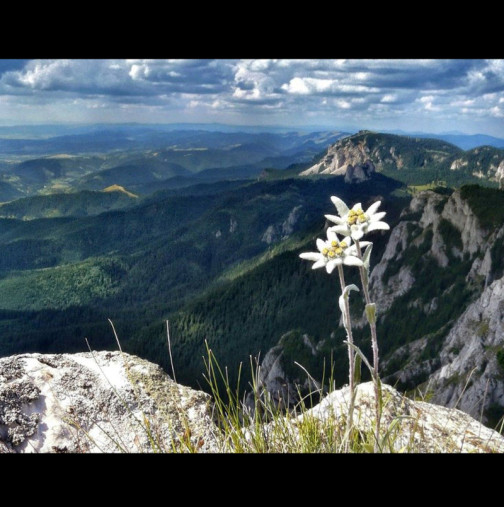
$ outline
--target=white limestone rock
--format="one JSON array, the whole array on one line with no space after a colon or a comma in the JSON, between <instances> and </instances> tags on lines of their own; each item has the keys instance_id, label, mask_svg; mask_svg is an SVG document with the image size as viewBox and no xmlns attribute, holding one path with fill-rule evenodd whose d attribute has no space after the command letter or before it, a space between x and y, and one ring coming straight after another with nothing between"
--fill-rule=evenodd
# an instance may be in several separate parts
<instances>
[{"instance_id":1,"label":"white limestone rock","mask_svg":"<svg viewBox=\"0 0 504 507\"><path fill-rule=\"evenodd\" d=\"M381 422L382 435L394 426L391 440L394 452L455 453L473 453L504 452L504 437L495 431L485 427L466 413L456 409L451 409L420 401L414 401L403 396L390 386L382 383L382 394L384 405ZM291 430L296 434L296 423L299 425L305 417L317 419L323 422L328 419L343 420L347 417L351 391L346 387L330 394L319 404L305 414L298 417ZM367 433L373 431L375 418L374 387L371 381L358 386L353 420L358 430Z\"/></svg>"},{"instance_id":2,"label":"white limestone rock","mask_svg":"<svg viewBox=\"0 0 504 507\"><path fill-rule=\"evenodd\" d=\"M188 451L188 443L200 452L218 451L215 435L216 429L211 419L209 409L210 398L207 394L177 384L158 366L130 354L103 352L53 355L26 354L0 358L0 452L33 453L75 452L79 453L112 452ZM156 444L150 442L149 431Z\"/></svg>"}]
</instances>

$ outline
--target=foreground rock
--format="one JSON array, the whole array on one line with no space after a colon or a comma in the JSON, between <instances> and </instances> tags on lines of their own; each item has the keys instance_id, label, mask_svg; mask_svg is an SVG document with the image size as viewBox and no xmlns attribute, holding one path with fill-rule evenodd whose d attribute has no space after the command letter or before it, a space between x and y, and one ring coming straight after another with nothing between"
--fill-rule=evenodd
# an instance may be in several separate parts
<instances>
[{"instance_id":1,"label":"foreground rock","mask_svg":"<svg viewBox=\"0 0 504 507\"><path fill-rule=\"evenodd\" d=\"M210 395L176 384L158 366L133 356L116 352L99 352L59 355L25 354L0 359L0 453L71 452L168 452L177 451L218 452L222 450L232 451L232 440L225 444L210 414ZM382 431L390 430L391 444L383 451L427 452L504 452L504 438L496 432L485 427L463 412L405 398L388 385L383 385L384 408ZM269 448L276 452L304 451L302 446L290 445L300 434L299 429L309 419L317 421L323 438L329 437L329 430L341 434L348 408L349 391L347 387L332 393L311 410L295 419L278 418L282 430L276 433L269 424L258 429L261 435L269 435ZM364 436L372 431L374 416L374 391L371 383L359 385L353 421ZM336 446L312 450L316 452L344 450Z\"/></svg>"},{"instance_id":2,"label":"foreground rock","mask_svg":"<svg viewBox=\"0 0 504 507\"><path fill-rule=\"evenodd\" d=\"M504 438L498 433L484 426L467 414L455 409L450 409L429 403L407 399L390 386L382 384L384 406L381 424L382 435L389 431L390 437L383 450L385 452L460 453L483 453L504 452ZM308 417L323 423L322 427L327 431L327 421L345 420L350 400L349 388L346 387L330 394L319 404L305 414L297 418L292 424L292 429L295 433ZM358 386L358 392L355 403L354 422L357 428L364 436L370 434L373 430L375 416L373 383L369 382Z\"/></svg>"},{"instance_id":3,"label":"foreground rock","mask_svg":"<svg viewBox=\"0 0 504 507\"><path fill-rule=\"evenodd\" d=\"M218 451L214 434L215 427L209 413L210 395L176 384L158 366L133 356L116 352L98 352L58 355L24 354L0 359L0 452L36 453L41 452L117 452L190 451L209 452Z\"/></svg>"}]
</instances>

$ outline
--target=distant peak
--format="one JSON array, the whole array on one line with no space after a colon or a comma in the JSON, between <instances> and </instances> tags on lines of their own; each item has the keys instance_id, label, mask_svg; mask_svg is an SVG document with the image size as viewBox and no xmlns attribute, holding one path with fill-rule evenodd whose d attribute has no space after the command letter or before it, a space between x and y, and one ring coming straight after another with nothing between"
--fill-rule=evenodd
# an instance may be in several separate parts
<instances>
[{"instance_id":1,"label":"distant peak","mask_svg":"<svg viewBox=\"0 0 504 507\"><path fill-rule=\"evenodd\" d=\"M132 198L138 198L138 196L128 191L123 187L119 185L115 184L110 186L103 189L103 192L121 192L127 195Z\"/></svg>"}]
</instances>

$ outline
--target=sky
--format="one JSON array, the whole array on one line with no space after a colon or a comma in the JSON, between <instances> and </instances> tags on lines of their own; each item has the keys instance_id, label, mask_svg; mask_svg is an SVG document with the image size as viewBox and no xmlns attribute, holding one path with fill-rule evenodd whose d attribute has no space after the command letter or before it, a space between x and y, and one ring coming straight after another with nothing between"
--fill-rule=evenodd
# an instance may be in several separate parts
<instances>
[{"instance_id":1,"label":"sky","mask_svg":"<svg viewBox=\"0 0 504 507\"><path fill-rule=\"evenodd\" d=\"M0 125L79 123L179 123L220 123L236 125L277 125L299 127L315 125L335 129L358 129L419 131L435 133L457 131L471 134L480 133L504 138L504 60L316 60L312 59L266 60L60 60L0 60Z\"/></svg>"}]
</instances>

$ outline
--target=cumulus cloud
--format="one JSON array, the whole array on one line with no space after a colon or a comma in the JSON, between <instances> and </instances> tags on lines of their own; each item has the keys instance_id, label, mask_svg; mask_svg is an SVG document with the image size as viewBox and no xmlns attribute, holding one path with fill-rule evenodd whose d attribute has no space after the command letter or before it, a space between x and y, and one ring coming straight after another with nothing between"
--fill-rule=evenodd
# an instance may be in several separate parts
<instances>
[{"instance_id":1,"label":"cumulus cloud","mask_svg":"<svg viewBox=\"0 0 504 507\"><path fill-rule=\"evenodd\" d=\"M4 107L0 111L0 121L23 122L24 114L28 120L54 121L67 115L79 121L212 121L241 123L268 122L300 125L309 121L328 125L347 120L356 125L405 128L407 122L414 126L471 126L471 119L475 120L474 128L481 129L487 121L494 133L499 129L504 134L501 123L504 99L504 60L343 60L293 59L223 60L144 60L38 60L26 61L0 60L0 99Z\"/></svg>"}]
</instances>

